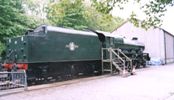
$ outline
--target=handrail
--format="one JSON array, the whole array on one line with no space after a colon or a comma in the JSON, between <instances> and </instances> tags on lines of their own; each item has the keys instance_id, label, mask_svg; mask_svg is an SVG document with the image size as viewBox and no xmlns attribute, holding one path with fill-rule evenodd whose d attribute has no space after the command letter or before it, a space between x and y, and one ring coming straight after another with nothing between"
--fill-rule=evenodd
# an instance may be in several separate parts
<instances>
[{"instance_id":1,"label":"handrail","mask_svg":"<svg viewBox=\"0 0 174 100\"><path fill-rule=\"evenodd\" d=\"M130 66L132 66L132 59L131 59L124 54L120 49L115 49L118 51L125 57L126 57L126 59L130 62Z\"/></svg>"},{"instance_id":2,"label":"handrail","mask_svg":"<svg viewBox=\"0 0 174 100\"><path fill-rule=\"evenodd\" d=\"M125 53L120 50L122 49L117 48L113 48L109 47L111 48L102 48L102 62L104 60L103 55L103 51L105 51L109 52L109 56L111 69L112 71L112 64L113 64L119 68L116 68L123 72L123 75L124 73L127 69L125 68L131 67L131 73L133 69L132 60L133 59L130 59L127 55L123 54ZM119 66L116 62L115 64L114 57L115 56L117 58L120 60L123 66L122 68L120 67ZM111 55L115 55L113 56ZM102 65L103 66L103 62ZM103 69L103 67L101 68Z\"/></svg>"},{"instance_id":3,"label":"handrail","mask_svg":"<svg viewBox=\"0 0 174 100\"><path fill-rule=\"evenodd\" d=\"M133 61L123 53L120 49L115 49L118 51L125 57L126 57L126 59L130 60L128 61Z\"/></svg>"},{"instance_id":4,"label":"handrail","mask_svg":"<svg viewBox=\"0 0 174 100\"><path fill-rule=\"evenodd\" d=\"M113 49L110 49L114 55L115 55L124 63L126 62L116 53L115 52Z\"/></svg>"},{"instance_id":5,"label":"handrail","mask_svg":"<svg viewBox=\"0 0 174 100\"><path fill-rule=\"evenodd\" d=\"M122 59L119 54L118 54L111 48L108 49L116 56L124 63L122 63L123 65L123 70L119 68L121 67L118 67L120 71L123 71L124 73L125 69L125 65L126 63L124 59L123 61L123 57ZM113 63L114 63L114 62L113 61ZM117 64L116 63L116 65L117 65Z\"/></svg>"}]
</instances>

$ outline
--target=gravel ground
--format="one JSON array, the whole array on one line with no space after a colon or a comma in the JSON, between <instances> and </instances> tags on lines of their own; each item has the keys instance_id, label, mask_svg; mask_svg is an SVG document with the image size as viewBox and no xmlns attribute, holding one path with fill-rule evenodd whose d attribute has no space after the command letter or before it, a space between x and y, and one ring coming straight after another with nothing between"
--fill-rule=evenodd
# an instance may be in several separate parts
<instances>
[{"instance_id":1,"label":"gravel ground","mask_svg":"<svg viewBox=\"0 0 174 100\"><path fill-rule=\"evenodd\" d=\"M160 66L151 66L150 68L140 69L135 72L138 74L124 78L120 76L113 76L97 78L96 79L84 81L86 79L80 80L77 82L65 85L61 85L43 89L28 91L20 93L3 96L0 97L0 100L174 100L174 64L168 64L170 65Z\"/></svg>"}]
</instances>

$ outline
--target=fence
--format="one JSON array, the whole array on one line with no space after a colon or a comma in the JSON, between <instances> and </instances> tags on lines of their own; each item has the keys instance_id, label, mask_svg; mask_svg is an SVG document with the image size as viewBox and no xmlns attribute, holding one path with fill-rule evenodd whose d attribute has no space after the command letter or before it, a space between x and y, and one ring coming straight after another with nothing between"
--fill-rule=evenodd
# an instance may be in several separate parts
<instances>
[{"instance_id":1,"label":"fence","mask_svg":"<svg viewBox=\"0 0 174 100\"><path fill-rule=\"evenodd\" d=\"M18 92L19 90L21 90L19 91L24 90L22 91L27 90L27 78L25 70L19 70L21 71L9 72L6 71L0 72L0 95L14 92Z\"/></svg>"}]
</instances>

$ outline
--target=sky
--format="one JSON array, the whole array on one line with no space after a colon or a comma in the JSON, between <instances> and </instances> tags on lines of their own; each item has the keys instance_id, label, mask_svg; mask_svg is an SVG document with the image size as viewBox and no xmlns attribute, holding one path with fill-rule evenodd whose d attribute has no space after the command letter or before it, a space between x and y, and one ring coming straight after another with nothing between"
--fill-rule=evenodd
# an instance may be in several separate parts
<instances>
[{"instance_id":1,"label":"sky","mask_svg":"<svg viewBox=\"0 0 174 100\"><path fill-rule=\"evenodd\" d=\"M174 7L169 7L171 8L168 8L167 12L166 12L164 17L163 22L162 28L171 33L174 34Z\"/></svg>"},{"instance_id":2,"label":"sky","mask_svg":"<svg viewBox=\"0 0 174 100\"><path fill-rule=\"evenodd\" d=\"M138 4L134 2L130 2L124 5L124 9L122 10L121 10L118 8L116 6L112 12L112 15L121 17L121 18L125 19L129 18L129 17L133 10L137 15L137 16L140 20L145 18L145 14L143 13L142 12L139 8L144 2L144 0L143 1L143 3L140 3ZM172 7L168 7L167 11L165 12L165 16L162 18L163 20L161 28L162 28L171 33L172 34L174 34L174 6Z\"/></svg>"},{"instance_id":3,"label":"sky","mask_svg":"<svg viewBox=\"0 0 174 100\"><path fill-rule=\"evenodd\" d=\"M137 4L135 0L131 0L131 1L123 5L124 9L125 10L121 10L117 7L115 7L111 13L112 13L112 15L121 17L122 18L126 20L126 19L130 17L130 15L132 12L133 10L137 15L137 16L140 20L145 18L145 14L143 13L142 12L139 8L146 3L150 1L148 0L140 0L143 2L138 3ZM172 34L174 34L174 26L173 28L174 24L173 26L174 22L174 5L173 7L169 7L167 10L167 12L166 12L164 17L163 18L163 23L161 24L164 24L160 27L171 33ZM43 4L44 6L47 2L47 0L36 0L39 1L44 1L46 2L42 2L37 5L41 7L42 8L38 9L40 13L39 14L39 15L41 18L45 18L46 16L45 14L41 12L42 10ZM28 13L32 15L32 12L28 11ZM87 2L89 2L89 0L84 0Z\"/></svg>"}]
</instances>

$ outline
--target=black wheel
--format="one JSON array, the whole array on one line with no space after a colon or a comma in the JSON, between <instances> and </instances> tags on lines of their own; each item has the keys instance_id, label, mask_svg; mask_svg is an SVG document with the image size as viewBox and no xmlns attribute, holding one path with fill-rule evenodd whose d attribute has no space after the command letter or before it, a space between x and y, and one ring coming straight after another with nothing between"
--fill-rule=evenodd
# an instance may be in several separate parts
<instances>
[{"instance_id":1,"label":"black wheel","mask_svg":"<svg viewBox=\"0 0 174 100\"><path fill-rule=\"evenodd\" d=\"M143 63L143 68L146 68L146 63Z\"/></svg>"},{"instance_id":2,"label":"black wheel","mask_svg":"<svg viewBox=\"0 0 174 100\"><path fill-rule=\"evenodd\" d=\"M131 75L134 75L134 73L131 73Z\"/></svg>"},{"instance_id":3,"label":"black wheel","mask_svg":"<svg viewBox=\"0 0 174 100\"><path fill-rule=\"evenodd\" d=\"M17 71L18 68L16 64L15 63L12 67L12 71Z\"/></svg>"}]
</instances>

